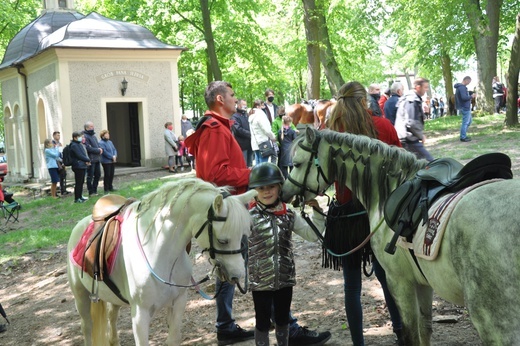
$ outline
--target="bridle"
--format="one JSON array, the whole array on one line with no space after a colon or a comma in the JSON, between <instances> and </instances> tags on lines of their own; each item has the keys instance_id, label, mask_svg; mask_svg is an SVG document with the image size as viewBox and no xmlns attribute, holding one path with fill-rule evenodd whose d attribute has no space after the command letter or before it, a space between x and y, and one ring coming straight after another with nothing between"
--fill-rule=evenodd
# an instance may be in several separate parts
<instances>
[{"instance_id":1,"label":"bridle","mask_svg":"<svg viewBox=\"0 0 520 346\"><path fill-rule=\"evenodd\" d=\"M208 211L207 215L207 219L197 232L194 237L196 239L201 235L203 231L207 225L208 232L209 244L209 248L203 249L202 253L203 252L208 251L211 259L215 259L215 255L218 254L226 255L239 254L244 252L247 250L247 246L243 244L241 248L237 250L224 250L216 249L214 246L213 222L225 222L227 219L227 217L216 216L212 204ZM228 193L222 193L224 198L225 198L231 195Z\"/></svg>"},{"instance_id":2,"label":"bridle","mask_svg":"<svg viewBox=\"0 0 520 346\"><path fill-rule=\"evenodd\" d=\"M303 140L298 143L298 146L305 151L310 153L311 155L306 168L304 178L302 183L298 182L289 175L287 178L290 182L301 190L296 195L303 197L306 191L310 192L316 195L322 195L328 186L332 185L333 181L331 181L326 177L322 168L319 161L318 154L318 148L321 138L317 136L313 143L311 147L307 146L303 144ZM312 165L316 166L318 170L318 174L316 177L318 184L318 189L314 190L308 187L306 183L309 176L310 170ZM326 182L327 186L320 191L319 186L320 186L319 181L320 176Z\"/></svg>"},{"instance_id":3,"label":"bridle","mask_svg":"<svg viewBox=\"0 0 520 346\"><path fill-rule=\"evenodd\" d=\"M332 185L333 181L330 181L325 175L319 162L318 153L318 148L321 138L316 133L316 138L313 142L311 147L304 145L303 140L298 143L298 146L305 151L311 153L311 156L307 165L303 181L301 184L289 175L287 179L301 190L296 195L304 198L304 193L307 191L317 195L323 195L328 186ZM383 223L384 219L381 219L374 231L369 234L362 243L344 254L336 254L326 247L326 251L332 255L338 257L348 256L364 247ZM309 188L306 183L313 163L318 168L318 174L316 177L318 184L318 189L314 190ZM323 243L324 240L323 236L313 223L304 209L306 204L302 203L301 206L301 215L311 228L325 247ZM320 175L326 183L327 187L320 191L319 186L319 179ZM314 211L320 213L327 219L329 216L315 209ZM353 214L351 215L347 215L347 217L358 216Z\"/></svg>"},{"instance_id":4,"label":"bridle","mask_svg":"<svg viewBox=\"0 0 520 346\"><path fill-rule=\"evenodd\" d=\"M213 222L223 222L227 221L227 217L216 216L213 206L211 204L207 214L207 219L194 236L196 240L202 233L207 225L209 242L209 248L203 249L203 251L208 251L210 255L210 258L214 260L217 254L229 255L236 254L245 254L245 266L246 270L245 287L243 289L238 281L237 284L239 289L243 294L247 293L248 286L247 263L247 242L241 242L242 244L241 248L237 250L222 250L214 248ZM159 281L169 286L185 288L198 287L198 285L207 281L211 278L207 275L202 279L195 283L192 277L193 284L189 285L180 285L165 280L155 273L145 253L140 239L137 225L139 224L136 221L136 229L137 241L140 251L151 274ZM220 289L213 298L207 297L203 292L199 292L205 299L214 299L220 293ZM231 195L227 192L221 192L221 193L225 199ZM218 267L220 267L220 263L218 261L214 264L213 271Z\"/></svg>"}]
</instances>

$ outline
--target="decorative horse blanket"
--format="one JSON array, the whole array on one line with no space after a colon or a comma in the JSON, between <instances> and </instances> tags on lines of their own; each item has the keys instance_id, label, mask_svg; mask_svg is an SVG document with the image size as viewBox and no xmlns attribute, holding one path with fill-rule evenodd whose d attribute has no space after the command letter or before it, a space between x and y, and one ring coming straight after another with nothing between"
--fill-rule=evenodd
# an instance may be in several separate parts
<instances>
[{"instance_id":1,"label":"decorative horse blanket","mask_svg":"<svg viewBox=\"0 0 520 346\"><path fill-rule=\"evenodd\" d=\"M103 225L104 230L100 233L99 229L94 221L90 222L87 228L83 234L79 242L70 254L72 262L91 276L94 277L94 274L99 275L98 279L103 281L103 275L110 275L113 269L115 261L121 242L121 225L123 218L121 214L114 217L117 222L114 222L113 227L109 227L110 223ZM99 273L94 273L94 263L101 254ZM100 236L101 250L102 254L96 253L97 249L95 249L98 245L96 239Z\"/></svg>"},{"instance_id":2,"label":"decorative horse blanket","mask_svg":"<svg viewBox=\"0 0 520 346\"><path fill-rule=\"evenodd\" d=\"M428 260L434 260L437 258L446 226L452 212L459 201L463 197L471 191L483 185L502 180L503 179L494 179L481 182L454 193L448 194L438 199L429 210L428 221L423 225L419 227L413 237L412 243L406 241L406 237L399 237L398 245L404 248L413 250L415 256Z\"/></svg>"}]
</instances>

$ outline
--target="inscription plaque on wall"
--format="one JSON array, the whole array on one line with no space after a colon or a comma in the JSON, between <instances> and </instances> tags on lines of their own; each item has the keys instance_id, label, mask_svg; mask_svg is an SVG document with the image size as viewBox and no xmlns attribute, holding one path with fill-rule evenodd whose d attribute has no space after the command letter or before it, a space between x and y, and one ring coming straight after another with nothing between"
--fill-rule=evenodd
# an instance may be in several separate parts
<instances>
[{"instance_id":1,"label":"inscription plaque on wall","mask_svg":"<svg viewBox=\"0 0 520 346\"><path fill-rule=\"evenodd\" d=\"M114 71L109 71L97 76L96 75L96 80L98 83L109 78L120 77L133 77L142 80L146 83L149 79L149 76L143 74L135 71L129 70L112 70Z\"/></svg>"}]
</instances>

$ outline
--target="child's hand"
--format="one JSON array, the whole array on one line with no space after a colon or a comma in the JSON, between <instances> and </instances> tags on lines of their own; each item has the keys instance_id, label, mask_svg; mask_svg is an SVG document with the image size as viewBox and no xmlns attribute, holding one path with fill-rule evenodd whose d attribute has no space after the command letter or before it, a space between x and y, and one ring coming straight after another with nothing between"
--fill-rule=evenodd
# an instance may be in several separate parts
<instances>
[{"instance_id":1,"label":"child's hand","mask_svg":"<svg viewBox=\"0 0 520 346\"><path fill-rule=\"evenodd\" d=\"M318 211L323 212L323 210L320 206L317 200L316 199L312 199L305 203L310 206L314 209Z\"/></svg>"}]
</instances>

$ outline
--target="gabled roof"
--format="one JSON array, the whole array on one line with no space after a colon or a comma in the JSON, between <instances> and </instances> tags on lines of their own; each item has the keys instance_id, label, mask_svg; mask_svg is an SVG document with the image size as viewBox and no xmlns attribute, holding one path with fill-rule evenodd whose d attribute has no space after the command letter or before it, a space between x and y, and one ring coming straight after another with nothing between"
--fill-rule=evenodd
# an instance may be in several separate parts
<instances>
[{"instance_id":1,"label":"gabled roof","mask_svg":"<svg viewBox=\"0 0 520 346\"><path fill-rule=\"evenodd\" d=\"M163 49L184 50L184 47L169 45L159 41L151 31L141 26L131 23L110 19L103 16L94 12L82 19L68 24L43 39L38 50L42 51L50 47L93 48L140 49Z\"/></svg>"},{"instance_id":2,"label":"gabled roof","mask_svg":"<svg viewBox=\"0 0 520 346\"><path fill-rule=\"evenodd\" d=\"M46 50L54 47L65 48L90 48L113 49L159 49L184 50L185 48L166 44L158 40L152 32L141 26L134 24L107 18L95 12L85 16L75 12L57 12L46 12L24 28L12 39L7 48L2 62L0 66L0 70L19 64L37 55Z\"/></svg>"}]
</instances>

